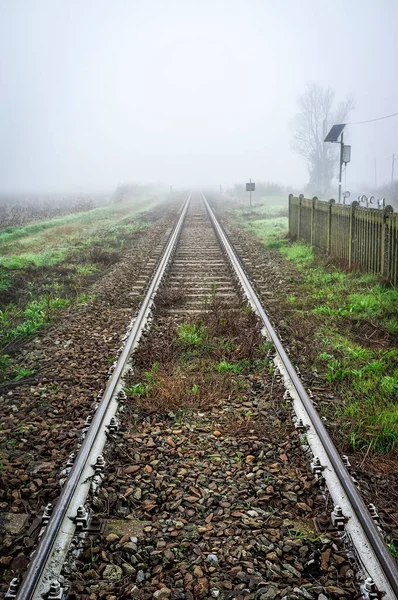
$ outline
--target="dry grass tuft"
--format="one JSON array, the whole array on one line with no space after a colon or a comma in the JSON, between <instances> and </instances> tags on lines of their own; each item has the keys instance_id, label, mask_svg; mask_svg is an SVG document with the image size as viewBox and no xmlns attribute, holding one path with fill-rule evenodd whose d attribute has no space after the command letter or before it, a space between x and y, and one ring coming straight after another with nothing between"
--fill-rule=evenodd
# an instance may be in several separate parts
<instances>
[{"instance_id":1,"label":"dry grass tuft","mask_svg":"<svg viewBox=\"0 0 398 600\"><path fill-rule=\"evenodd\" d=\"M245 392L248 384L243 372L254 364L251 360L264 359L264 351L259 350L262 338L259 324L256 317L245 305L234 311L226 310L225 304L215 296L206 305L203 313L197 319L189 315L183 323L171 318L159 318L154 328L148 336L143 339L135 357L135 375L130 378L126 389L128 396L132 397L134 405L143 408L149 412L163 413L180 408L199 409L209 409L232 397ZM174 290L169 294L166 288L160 295L164 306L173 301L172 295L183 296L183 289ZM225 370L218 368L222 361L229 367Z\"/></svg>"},{"instance_id":2,"label":"dry grass tuft","mask_svg":"<svg viewBox=\"0 0 398 600\"><path fill-rule=\"evenodd\" d=\"M145 398L134 398L134 405L151 413L163 413L181 408L188 409L210 409L218 405L228 397L230 393L237 389L237 381L228 373L221 374L205 372L183 372L173 371L160 376L152 392Z\"/></svg>"},{"instance_id":3,"label":"dry grass tuft","mask_svg":"<svg viewBox=\"0 0 398 600\"><path fill-rule=\"evenodd\" d=\"M177 307L184 303L186 296L186 294L183 286L181 282L178 286L171 286L166 284L159 292L156 299L156 306L159 308L164 308Z\"/></svg>"},{"instance_id":4,"label":"dry grass tuft","mask_svg":"<svg viewBox=\"0 0 398 600\"><path fill-rule=\"evenodd\" d=\"M94 263L101 264L105 266L109 266L118 262L121 260L122 254L121 252L114 251L110 251L106 250L100 246L96 245L90 247L87 253L87 257L86 259L88 263Z\"/></svg>"},{"instance_id":5,"label":"dry grass tuft","mask_svg":"<svg viewBox=\"0 0 398 600\"><path fill-rule=\"evenodd\" d=\"M231 311L226 311L226 306L222 299L219 298L215 295L206 303L202 321L210 336L214 338L223 337L231 342L235 344L233 356L229 357L236 360L245 359L252 359L258 351L258 347L262 340L261 330L261 326L258 319L245 302L242 302L241 308Z\"/></svg>"}]
</instances>

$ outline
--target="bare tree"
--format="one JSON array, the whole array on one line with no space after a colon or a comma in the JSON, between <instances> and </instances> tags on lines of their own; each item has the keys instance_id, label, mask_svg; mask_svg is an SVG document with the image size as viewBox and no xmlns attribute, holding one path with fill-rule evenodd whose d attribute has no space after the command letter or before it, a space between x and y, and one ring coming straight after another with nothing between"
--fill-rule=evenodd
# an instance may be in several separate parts
<instances>
[{"instance_id":1,"label":"bare tree","mask_svg":"<svg viewBox=\"0 0 398 600\"><path fill-rule=\"evenodd\" d=\"M307 85L305 92L299 98L300 111L296 116L293 122L293 136L291 144L293 151L306 159L310 177L309 185L320 193L328 191L331 181L335 174L338 157L335 146L331 144L325 144L323 141L328 131L333 124L344 122L350 112L354 107L354 100L350 97L336 105L335 100L335 93L330 87L325 88L315 82Z\"/></svg>"}]
</instances>

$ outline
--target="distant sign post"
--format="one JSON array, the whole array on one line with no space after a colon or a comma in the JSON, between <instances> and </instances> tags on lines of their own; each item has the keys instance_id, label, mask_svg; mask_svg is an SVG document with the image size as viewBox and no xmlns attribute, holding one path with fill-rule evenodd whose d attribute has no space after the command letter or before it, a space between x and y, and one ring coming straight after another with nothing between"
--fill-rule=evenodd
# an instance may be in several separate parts
<instances>
[{"instance_id":1,"label":"distant sign post","mask_svg":"<svg viewBox=\"0 0 398 600\"><path fill-rule=\"evenodd\" d=\"M251 193L253 191L255 191L255 183L251 181L251 178L249 182L250 183L246 183L246 191L249 191L250 193L250 207L252 206Z\"/></svg>"}]
</instances>

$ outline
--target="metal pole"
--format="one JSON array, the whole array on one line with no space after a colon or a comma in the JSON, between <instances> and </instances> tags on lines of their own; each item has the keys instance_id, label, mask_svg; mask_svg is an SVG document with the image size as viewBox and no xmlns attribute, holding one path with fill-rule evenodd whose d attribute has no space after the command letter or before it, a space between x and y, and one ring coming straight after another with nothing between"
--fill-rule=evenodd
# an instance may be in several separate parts
<instances>
[{"instance_id":1,"label":"metal pole","mask_svg":"<svg viewBox=\"0 0 398 600\"><path fill-rule=\"evenodd\" d=\"M250 195L250 207L252 207L251 192L252 188L251 181L251 177L250 179L250 193L249 191Z\"/></svg>"},{"instance_id":2,"label":"metal pole","mask_svg":"<svg viewBox=\"0 0 398 600\"><path fill-rule=\"evenodd\" d=\"M394 170L395 158L395 154L393 154L392 157L392 165L391 182L391 188L393 187L394 179Z\"/></svg>"},{"instance_id":3,"label":"metal pole","mask_svg":"<svg viewBox=\"0 0 398 600\"><path fill-rule=\"evenodd\" d=\"M342 179L343 151L344 144L343 141L343 133L341 134L340 147L340 158L339 177L339 184L338 199L339 205L341 202L341 195Z\"/></svg>"}]
</instances>

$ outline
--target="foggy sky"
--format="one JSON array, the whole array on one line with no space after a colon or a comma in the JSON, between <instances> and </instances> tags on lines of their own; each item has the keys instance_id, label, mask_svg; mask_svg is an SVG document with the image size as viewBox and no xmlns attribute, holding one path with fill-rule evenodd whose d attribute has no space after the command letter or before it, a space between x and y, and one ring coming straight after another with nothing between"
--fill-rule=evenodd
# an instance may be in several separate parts
<instances>
[{"instance_id":1,"label":"foggy sky","mask_svg":"<svg viewBox=\"0 0 398 600\"><path fill-rule=\"evenodd\" d=\"M307 181L306 164L290 150L290 123L297 110L297 98L309 81L332 86L340 99L352 93L357 107L348 120L357 121L398 112L397 58L398 54L398 4L397 0L155 0L0 0L0 191L93 191L112 188L123 182L161 181L175 185L201 185L261 179L294 185L297 190ZM377 159L377 184L390 180L392 152L398 156L398 118L349 128L345 141L352 143L352 161L347 170L347 187L357 182L375 183L374 163Z\"/></svg>"}]
</instances>

